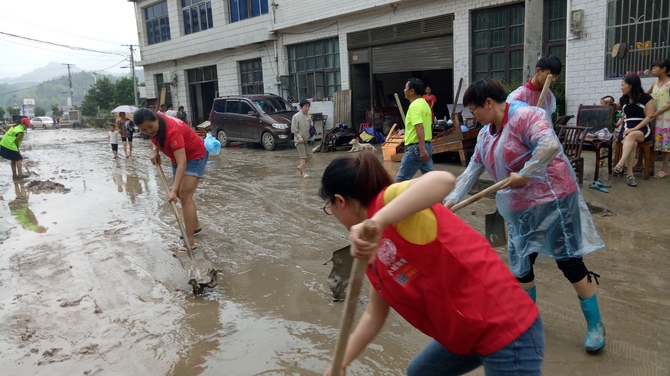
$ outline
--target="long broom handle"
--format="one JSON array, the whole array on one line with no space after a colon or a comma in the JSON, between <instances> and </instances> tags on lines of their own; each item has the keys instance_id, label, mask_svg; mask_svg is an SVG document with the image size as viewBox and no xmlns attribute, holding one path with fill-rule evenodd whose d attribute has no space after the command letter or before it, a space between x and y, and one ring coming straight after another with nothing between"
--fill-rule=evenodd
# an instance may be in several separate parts
<instances>
[{"instance_id":1,"label":"long broom handle","mask_svg":"<svg viewBox=\"0 0 670 376\"><path fill-rule=\"evenodd\" d=\"M350 281L347 292L345 303L345 309L342 315L339 335L332 361L330 376L339 376L345 352L348 342L358 302L363 279L367 264L367 260L355 258L352 267ZM368 219L363 222L363 238L367 240L374 236L374 231L376 227L373 221Z\"/></svg>"},{"instance_id":2,"label":"long broom handle","mask_svg":"<svg viewBox=\"0 0 670 376\"><path fill-rule=\"evenodd\" d=\"M184 241L185 248L187 249L187 254L191 260L195 260L194 254L189 241L187 237L185 227L183 222L180 217L178 210L175 203L171 201L171 205L183 237ZM160 173L161 177L166 189L169 196L170 188L167 179L161 166L159 161L156 165Z\"/></svg>"},{"instance_id":3,"label":"long broom handle","mask_svg":"<svg viewBox=\"0 0 670 376\"><path fill-rule=\"evenodd\" d=\"M544 105L546 95L550 85L551 85L551 81L553 77L550 73L546 79L542 90L536 106L538 107L542 107L543 103Z\"/></svg>"},{"instance_id":4,"label":"long broom handle","mask_svg":"<svg viewBox=\"0 0 670 376\"><path fill-rule=\"evenodd\" d=\"M477 201L483 197L489 194L494 193L501 189L502 186L508 182L510 179L509 177L477 193L458 203L451 208L452 212L456 212L456 211Z\"/></svg>"}]
</instances>

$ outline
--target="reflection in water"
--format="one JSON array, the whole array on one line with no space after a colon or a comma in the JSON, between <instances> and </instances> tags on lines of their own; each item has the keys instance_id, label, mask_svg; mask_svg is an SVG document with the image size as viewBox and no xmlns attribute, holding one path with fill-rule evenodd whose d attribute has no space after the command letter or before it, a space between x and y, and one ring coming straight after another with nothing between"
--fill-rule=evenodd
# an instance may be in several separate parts
<instances>
[{"instance_id":1,"label":"reflection in water","mask_svg":"<svg viewBox=\"0 0 670 376\"><path fill-rule=\"evenodd\" d=\"M143 191L139 178L135 176L126 176L126 192L130 199L131 203L135 204L136 199L138 195L140 195Z\"/></svg>"},{"instance_id":2,"label":"reflection in water","mask_svg":"<svg viewBox=\"0 0 670 376\"><path fill-rule=\"evenodd\" d=\"M179 326L183 328L181 341L182 340L184 344L184 348L180 355L179 361L174 365L170 375L197 375L203 373L208 367L206 364L208 358L219 351L220 343L219 338L223 336L223 326L219 318L219 314L222 309L217 294L211 294L210 296L199 299L193 299L184 305L185 314L183 324Z\"/></svg>"},{"instance_id":3,"label":"reflection in water","mask_svg":"<svg viewBox=\"0 0 670 376\"><path fill-rule=\"evenodd\" d=\"M121 173L115 171L114 173L113 171L113 181L114 183L117 187L117 191L119 192L123 192L123 183L124 185L123 177L121 174Z\"/></svg>"},{"instance_id":4,"label":"reflection in water","mask_svg":"<svg viewBox=\"0 0 670 376\"><path fill-rule=\"evenodd\" d=\"M38 233L46 233L47 228L39 225L38 221L33 212L28 208L28 202L29 192L24 188L22 180L14 183L16 198L10 202L8 205L11 212L16 218L18 222L24 229L37 232Z\"/></svg>"}]
</instances>

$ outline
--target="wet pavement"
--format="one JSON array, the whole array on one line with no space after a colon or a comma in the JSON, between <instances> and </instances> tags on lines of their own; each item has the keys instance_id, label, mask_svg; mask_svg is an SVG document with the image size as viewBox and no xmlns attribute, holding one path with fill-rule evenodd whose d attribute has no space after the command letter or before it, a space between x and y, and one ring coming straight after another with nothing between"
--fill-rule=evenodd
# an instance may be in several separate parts
<instances>
[{"instance_id":1,"label":"wet pavement","mask_svg":"<svg viewBox=\"0 0 670 376\"><path fill-rule=\"evenodd\" d=\"M135 138L133 158L113 159L105 130L30 130L22 149L32 176L19 182L12 182L8 160L0 163L0 367L6 375L79 375L319 375L328 367L336 340L343 303L334 302L326 281L332 264L324 265L336 250L347 244L345 228L321 210L323 203L317 196L320 175L330 161L346 152L317 153L308 167L309 178L300 178L297 154L291 147L269 152L251 144L228 148L212 159L195 196L203 231L195 238L219 270L219 285L201 297L193 297L184 271L170 253L179 246L180 233L155 167L148 160L150 141ZM625 178L601 175L601 180L612 184L609 194L587 188L593 173L592 153L586 153L584 195L594 211L596 225L607 246L585 258L587 266L601 276L598 294L607 331L607 347L595 357L583 351L585 324L575 292L550 260L537 260L538 301L545 327L547 342L544 375L670 375L670 283L670 227L666 218L670 202L670 180L640 179L638 188L626 187ZM349 375L401 375L411 359L429 340L392 312L380 336L349 369ZM458 213L475 228L484 231L484 214L494 211L494 200L483 199ZM454 156L436 155L436 168L459 174L462 170ZM396 173L399 163L384 162L390 173ZM505 259L506 246L496 249ZM171 170L164 157L163 169ZM483 375L482 369L470 374Z\"/></svg>"}]
</instances>

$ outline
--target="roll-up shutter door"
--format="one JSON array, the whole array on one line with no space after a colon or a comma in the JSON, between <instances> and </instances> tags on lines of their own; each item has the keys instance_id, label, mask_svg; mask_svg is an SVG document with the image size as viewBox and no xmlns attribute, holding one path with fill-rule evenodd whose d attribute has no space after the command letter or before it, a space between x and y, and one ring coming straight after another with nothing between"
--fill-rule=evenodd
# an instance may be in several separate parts
<instances>
[{"instance_id":1,"label":"roll-up shutter door","mask_svg":"<svg viewBox=\"0 0 670 376\"><path fill-rule=\"evenodd\" d=\"M453 69L453 35L422 39L385 45L372 48L372 54L373 74L414 71L445 69Z\"/></svg>"}]
</instances>

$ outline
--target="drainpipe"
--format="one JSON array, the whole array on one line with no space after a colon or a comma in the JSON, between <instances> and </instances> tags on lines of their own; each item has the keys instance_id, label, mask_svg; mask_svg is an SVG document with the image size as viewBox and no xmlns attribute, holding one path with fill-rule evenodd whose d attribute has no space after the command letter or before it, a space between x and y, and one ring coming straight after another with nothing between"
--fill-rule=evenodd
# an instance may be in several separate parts
<instances>
[{"instance_id":1,"label":"drainpipe","mask_svg":"<svg viewBox=\"0 0 670 376\"><path fill-rule=\"evenodd\" d=\"M572 0L567 0L566 7L566 48L565 77L564 92L566 104L566 116L568 111L568 77L569 69L570 65L568 64L570 53L569 44L571 32L570 31Z\"/></svg>"}]
</instances>

